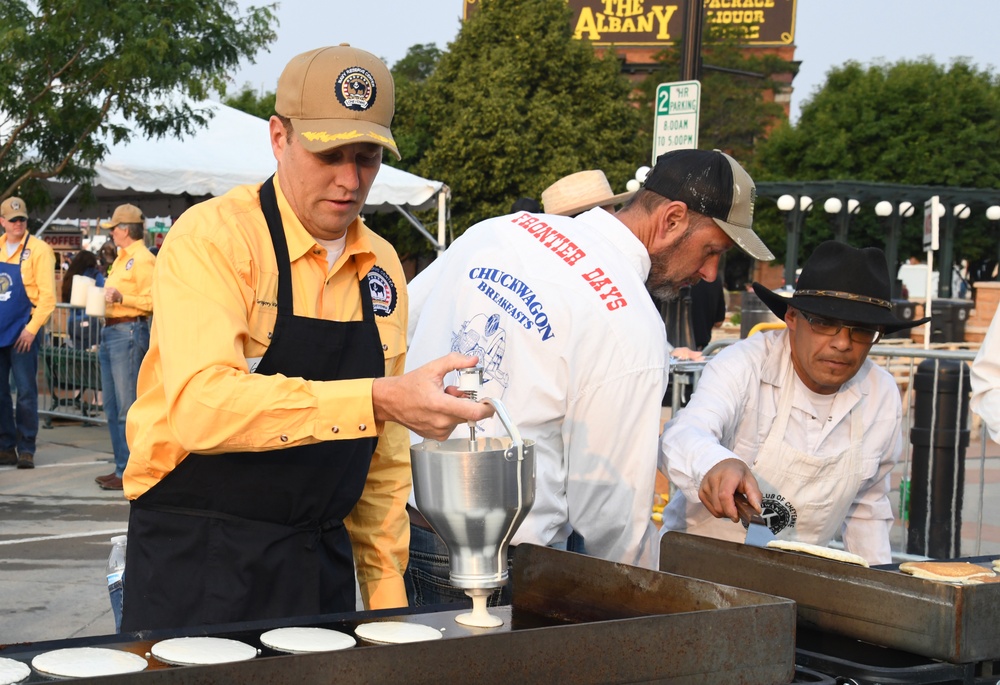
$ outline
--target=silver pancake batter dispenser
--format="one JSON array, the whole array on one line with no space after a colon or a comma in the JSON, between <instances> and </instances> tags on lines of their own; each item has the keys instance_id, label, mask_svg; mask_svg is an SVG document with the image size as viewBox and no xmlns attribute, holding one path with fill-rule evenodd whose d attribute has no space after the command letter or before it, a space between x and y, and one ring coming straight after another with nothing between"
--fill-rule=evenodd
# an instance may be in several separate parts
<instances>
[{"instance_id":1,"label":"silver pancake batter dispenser","mask_svg":"<svg viewBox=\"0 0 1000 685\"><path fill-rule=\"evenodd\" d=\"M491 404L507 433L508 437L476 437L475 423L470 423L470 437L440 441L426 440L410 447L415 500L420 512L449 548L450 580L453 586L464 589L473 600L474 612L457 617L461 623L486 627L502 625L502 620L486 612L486 600L493 590L508 583L507 552L510 540L534 503L535 469L534 442L522 439L501 401L484 397L483 402ZM462 370L458 387L472 399L478 399L482 381L482 368Z\"/></svg>"}]
</instances>

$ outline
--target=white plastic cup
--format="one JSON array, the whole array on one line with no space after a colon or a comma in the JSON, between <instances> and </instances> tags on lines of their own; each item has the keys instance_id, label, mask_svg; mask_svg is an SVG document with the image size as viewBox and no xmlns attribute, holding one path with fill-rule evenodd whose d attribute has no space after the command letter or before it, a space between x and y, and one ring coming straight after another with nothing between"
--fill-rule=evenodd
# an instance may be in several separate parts
<instances>
[{"instance_id":1,"label":"white plastic cup","mask_svg":"<svg viewBox=\"0 0 1000 685\"><path fill-rule=\"evenodd\" d=\"M90 286L95 286L97 282L93 278L78 274L73 276L70 302L71 306L78 307L85 307L87 303L88 290Z\"/></svg>"},{"instance_id":2,"label":"white plastic cup","mask_svg":"<svg viewBox=\"0 0 1000 685\"><path fill-rule=\"evenodd\" d=\"M103 287L93 285L88 288L86 300L86 306L85 311L88 316L104 317L106 312L105 292Z\"/></svg>"}]
</instances>

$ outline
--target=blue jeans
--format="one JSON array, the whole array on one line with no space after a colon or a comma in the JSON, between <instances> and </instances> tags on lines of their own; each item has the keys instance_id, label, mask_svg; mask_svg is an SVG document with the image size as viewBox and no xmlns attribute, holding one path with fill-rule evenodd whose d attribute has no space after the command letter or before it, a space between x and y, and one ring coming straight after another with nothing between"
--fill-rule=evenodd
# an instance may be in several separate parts
<instances>
[{"instance_id":1,"label":"blue jeans","mask_svg":"<svg viewBox=\"0 0 1000 685\"><path fill-rule=\"evenodd\" d=\"M136 387L139 368L149 346L149 319L103 327L99 354L104 411L106 415L114 454L116 476L121 477L127 464L129 452L125 434L127 413L136 398Z\"/></svg>"},{"instance_id":2,"label":"blue jeans","mask_svg":"<svg viewBox=\"0 0 1000 685\"><path fill-rule=\"evenodd\" d=\"M414 607L461 602L471 603L463 589L453 587L450 583L448 549L442 539L431 530L410 524L410 536L409 563L404 575L404 580L409 606ZM488 606L510 605L512 600L510 582L489 595ZM575 531L566 542L550 545L551 547L585 554L583 539ZM517 548L512 546L508 548L508 570L509 572Z\"/></svg>"},{"instance_id":3,"label":"blue jeans","mask_svg":"<svg viewBox=\"0 0 1000 685\"><path fill-rule=\"evenodd\" d=\"M410 536L409 564L404 574L404 580L409 606L414 607L442 604L463 603L471 605L471 601L463 589L453 587L449 580L449 560L447 547L435 532L410 524ZM510 582L494 592L488 598L488 607L511 603ZM509 570L514 551L514 547L508 547L508 568Z\"/></svg>"},{"instance_id":4,"label":"blue jeans","mask_svg":"<svg viewBox=\"0 0 1000 685\"><path fill-rule=\"evenodd\" d=\"M44 327L38 333L29 350L23 353L15 353L13 345L0 348L0 450L10 450L16 448L19 454L34 454L38 429L38 391L37 386L38 354L40 341L44 336ZM12 374L16 391L16 404L12 401L10 382Z\"/></svg>"}]
</instances>

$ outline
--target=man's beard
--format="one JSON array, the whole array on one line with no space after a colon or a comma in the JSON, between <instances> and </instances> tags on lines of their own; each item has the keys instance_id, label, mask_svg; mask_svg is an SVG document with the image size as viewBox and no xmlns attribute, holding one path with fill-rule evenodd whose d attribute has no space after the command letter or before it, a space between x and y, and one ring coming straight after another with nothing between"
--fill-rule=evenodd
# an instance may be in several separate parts
<instances>
[{"instance_id":1,"label":"man's beard","mask_svg":"<svg viewBox=\"0 0 1000 685\"><path fill-rule=\"evenodd\" d=\"M692 274L682 275L670 272L670 256L678 253L694 232L690 226L674 243L664 248L660 252L649 254L651 265L645 284L649 293L655 298L662 301L674 300L679 296L681 288L692 284Z\"/></svg>"}]
</instances>

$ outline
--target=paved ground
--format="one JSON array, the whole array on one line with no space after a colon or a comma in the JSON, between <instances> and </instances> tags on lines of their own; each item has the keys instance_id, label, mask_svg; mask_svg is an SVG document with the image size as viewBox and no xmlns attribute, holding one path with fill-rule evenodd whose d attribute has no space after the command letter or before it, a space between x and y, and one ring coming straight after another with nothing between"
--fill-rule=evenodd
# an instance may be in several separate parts
<instances>
[{"instance_id":1,"label":"paved ground","mask_svg":"<svg viewBox=\"0 0 1000 685\"><path fill-rule=\"evenodd\" d=\"M0 643L56 639L114 633L104 569L110 549L109 537L126 532L128 506L122 494L99 489L93 478L113 471L109 434L107 427L55 422L53 428L40 430L34 470L0 467Z\"/></svg>"},{"instance_id":2,"label":"paved ground","mask_svg":"<svg viewBox=\"0 0 1000 685\"><path fill-rule=\"evenodd\" d=\"M110 441L106 427L56 421L53 427L40 432L35 470L17 470L12 467L0 467L0 644L99 635L114 632L106 586L105 567L110 548L109 537L125 532L129 507L120 493L99 490L93 478L111 471ZM1000 554L1000 446L988 442L985 461L981 460L982 444L975 438L967 451L962 555ZM981 464L985 465L982 545L978 550L976 544ZM897 548L901 549L902 527L897 524L893 530ZM894 486L898 488L899 474L895 475Z\"/></svg>"}]
</instances>

